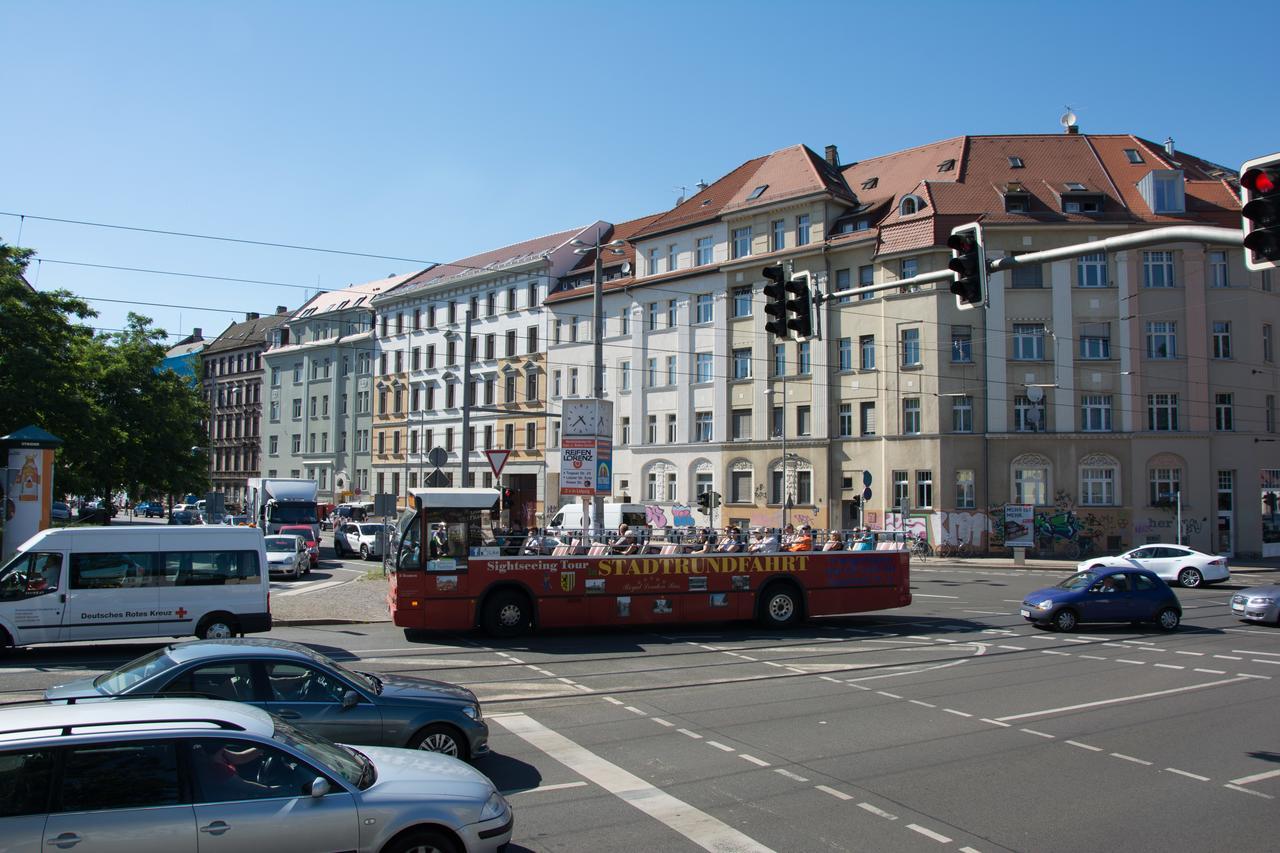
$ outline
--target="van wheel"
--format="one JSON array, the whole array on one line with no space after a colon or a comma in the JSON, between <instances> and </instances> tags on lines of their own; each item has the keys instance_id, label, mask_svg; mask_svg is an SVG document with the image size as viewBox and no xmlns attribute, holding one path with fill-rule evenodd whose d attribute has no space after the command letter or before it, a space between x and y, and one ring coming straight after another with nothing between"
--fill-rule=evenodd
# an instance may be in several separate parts
<instances>
[{"instance_id":1,"label":"van wheel","mask_svg":"<svg viewBox=\"0 0 1280 853\"><path fill-rule=\"evenodd\" d=\"M227 613L214 613L205 617L197 627L196 634L200 639L229 639L235 636L238 631L236 620Z\"/></svg>"},{"instance_id":2,"label":"van wheel","mask_svg":"<svg viewBox=\"0 0 1280 853\"><path fill-rule=\"evenodd\" d=\"M370 558L370 554L369 549L367 544L361 544L360 549L360 555L362 560L368 561Z\"/></svg>"}]
</instances>

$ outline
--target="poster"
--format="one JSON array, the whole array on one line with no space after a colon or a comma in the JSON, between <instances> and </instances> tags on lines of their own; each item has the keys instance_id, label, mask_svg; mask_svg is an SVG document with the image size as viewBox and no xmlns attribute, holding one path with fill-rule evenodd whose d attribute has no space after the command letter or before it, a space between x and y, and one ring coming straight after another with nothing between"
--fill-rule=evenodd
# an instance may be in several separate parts
<instances>
[{"instance_id":1,"label":"poster","mask_svg":"<svg viewBox=\"0 0 1280 853\"><path fill-rule=\"evenodd\" d=\"M1030 505L1021 505L1009 504L1005 506L1004 531L1004 543L1006 547L1033 547L1034 519L1034 507Z\"/></svg>"},{"instance_id":2,"label":"poster","mask_svg":"<svg viewBox=\"0 0 1280 853\"><path fill-rule=\"evenodd\" d=\"M595 438L577 438L563 437L561 443L561 476L560 491L562 495L594 496L596 479L596 458L597 442Z\"/></svg>"}]
</instances>

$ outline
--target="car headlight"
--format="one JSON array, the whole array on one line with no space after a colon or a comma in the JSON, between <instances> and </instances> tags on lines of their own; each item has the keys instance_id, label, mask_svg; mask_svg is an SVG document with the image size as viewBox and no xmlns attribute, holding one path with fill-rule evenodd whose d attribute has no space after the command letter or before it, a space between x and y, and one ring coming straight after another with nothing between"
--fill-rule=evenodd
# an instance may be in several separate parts
<instances>
[{"instance_id":1,"label":"car headlight","mask_svg":"<svg viewBox=\"0 0 1280 853\"><path fill-rule=\"evenodd\" d=\"M471 719L477 721L482 720L482 714L480 706L477 704L471 704L463 707L463 713Z\"/></svg>"},{"instance_id":2,"label":"car headlight","mask_svg":"<svg viewBox=\"0 0 1280 853\"><path fill-rule=\"evenodd\" d=\"M481 811L479 821L485 821L501 817L506 811L506 802L496 790L492 792Z\"/></svg>"},{"instance_id":3,"label":"car headlight","mask_svg":"<svg viewBox=\"0 0 1280 853\"><path fill-rule=\"evenodd\" d=\"M1046 599L1036 604L1036 609L1043 611L1051 609L1054 603L1052 599Z\"/></svg>"},{"instance_id":4,"label":"car headlight","mask_svg":"<svg viewBox=\"0 0 1280 853\"><path fill-rule=\"evenodd\" d=\"M1250 598L1249 603L1256 606L1263 606L1273 604L1276 600L1271 597L1253 597L1255 598Z\"/></svg>"}]
</instances>

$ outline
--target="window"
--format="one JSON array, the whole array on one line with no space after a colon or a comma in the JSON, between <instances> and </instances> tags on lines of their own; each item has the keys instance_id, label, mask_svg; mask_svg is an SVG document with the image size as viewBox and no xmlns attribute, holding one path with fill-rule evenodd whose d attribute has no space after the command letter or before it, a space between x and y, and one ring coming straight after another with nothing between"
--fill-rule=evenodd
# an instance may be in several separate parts
<instances>
[{"instance_id":1,"label":"window","mask_svg":"<svg viewBox=\"0 0 1280 853\"><path fill-rule=\"evenodd\" d=\"M843 371L851 370L853 365L852 339L847 337L843 337L838 340L838 370Z\"/></svg>"},{"instance_id":2,"label":"window","mask_svg":"<svg viewBox=\"0 0 1280 853\"><path fill-rule=\"evenodd\" d=\"M809 244L810 240L810 214L800 214L796 220L796 245L801 246Z\"/></svg>"},{"instance_id":3,"label":"window","mask_svg":"<svg viewBox=\"0 0 1280 853\"><path fill-rule=\"evenodd\" d=\"M774 504L782 504L784 497L784 470L780 467L772 469L769 473L770 478L769 487L769 503Z\"/></svg>"},{"instance_id":4,"label":"window","mask_svg":"<svg viewBox=\"0 0 1280 853\"><path fill-rule=\"evenodd\" d=\"M953 363L973 363L972 338L972 327L967 325L951 327L951 359Z\"/></svg>"},{"instance_id":5,"label":"window","mask_svg":"<svg viewBox=\"0 0 1280 853\"><path fill-rule=\"evenodd\" d=\"M874 285L874 265L865 265L859 267L858 274L858 287L868 287ZM874 293L863 293L859 295L859 300L866 300L873 299L875 295Z\"/></svg>"},{"instance_id":6,"label":"window","mask_svg":"<svg viewBox=\"0 0 1280 853\"><path fill-rule=\"evenodd\" d=\"M1149 288L1174 288L1174 276L1173 251L1152 251L1143 253L1143 286Z\"/></svg>"},{"instance_id":7,"label":"window","mask_svg":"<svg viewBox=\"0 0 1280 853\"><path fill-rule=\"evenodd\" d=\"M1146 356L1150 359L1172 359L1177 357L1176 334L1176 321L1147 321L1146 326Z\"/></svg>"},{"instance_id":8,"label":"window","mask_svg":"<svg viewBox=\"0 0 1280 853\"><path fill-rule=\"evenodd\" d=\"M711 323L713 320L713 297L711 293L697 295L696 300L696 318L695 322L700 324Z\"/></svg>"},{"instance_id":9,"label":"window","mask_svg":"<svg viewBox=\"0 0 1280 853\"><path fill-rule=\"evenodd\" d=\"M812 505L812 471L805 469L796 470L796 493L794 497L794 503L798 505Z\"/></svg>"},{"instance_id":10,"label":"window","mask_svg":"<svg viewBox=\"0 0 1280 853\"><path fill-rule=\"evenodd\" d=\"M1019 156L1009 155L1008 157L1009 167L1019 169L1024 167L1024 160Z\"/></svg>"},{"instance_id":11,"label":"window","mask_svg":"<svg viewBox=\"0 0 1280 853\"><path fill-rule=\"evenodd\" d=\"M851 272L849 268L835 270L835 291L843 291L851 288ZM839 303L847 303L851 301L851 297L847 296L841 296L838 300Z\"/></svg>"},{"instance_id":12,"label":"window","mask_svg":"<svg viewBox=\"0 0 1280 853\"><path fill-rule=\"evenodd\" d=\"M695 435L694 440L700 442L710 442L713 440L712 417L712 412L706 411L696 412L694 417Z\"/></svg>"},{"instance_id":13,"label":"window","mask_svg":"<svg viewBox=\"0 0 1280 853\"><path fill-rule=\"evenodd\" d=\"M785 248L785 243L786 223L785 219L772 220L771 227L772 236L771 241L771 251L779 251Z\"/></svg>"},{"instance_id":14,"label":"window","mask_svg":"<svg viewBox=\"0 0 1280 853\"><path fill-rule=\"evenodd\" d=\"M649 275L655 275L658 271L660 249L655 247L648 250L648 269L647 271Z\"/></svg>"},{"instance_id":15,"label":"window","mask_svg":"<svg viewBox=\"0 0 1280 853\"><path fill-rule=\"evenodd\" d=\"M779 406L775 406L770 409L770 437L777 438L782 436L785 428L785 412L783 408Z\"/></svg>"},{"instance_id":16,"label":"window","mask_svg":"<svg viewBox=\"0 0 1280 853\"><path fill-rule=\"evenodd\" d=\"M646 444L657 444L657 416L653 414L647 415L646 426Z\"/></svg>"},{"instance_id":17,"label":"window","mask_svg":"<svg viewBox=\"0 0 1280 853\"><path fill-rule=\"evenodd\" d=\"M969 433L973 431L973 398L969 396L953 397L952 408L952 431L959 433Z\"/></svg>"},{"instance_id":18,"label":"window","mask_svg":"<svg viewBox=\"0 0 1280 853\"><path fill-rule=\"evenodd\" d=\"M619 387L621 392L629 392L631 389L631 361L622 361L619 365Z\"/></svg>"},{"instance_id":19,"label":"window","mask_svg":"<svg viewBox=\"0 0 1280 853\"><path fill-rule=\"evenodd\" d=\"M713 353L700 352L695 354L696 373L696 377L695 381L699 383L708 383L713 381Z\"/></svg>"},{"instance_id":20,"label":"window","mask_svg":"<svg viewBox=\"0 0 1280 853\"><path fill-rule=\"evenodd\" d=\"M1232 359L1231 340L1231 322L1212 322L1212 357L1216 359Z\"/></svg>"},{"instance_id":21,"label":"window","mask_svg":"<svg viewBox=\"0 0 1280 853\"><path fill-rule=\"evenodd\" d=\"M960 469L956 471L955 486L955 503L957 508L963 509L976 507L976 483L974 471L970 469Z\"/></svg>"},{"instance_id":22,"label":"window","mask_svg":"<svg viewBox=\"0 0 1280 853\"><path fill-rule=\"evenodd\" d=\"M536 402L539 398L539 374L536 372L528 372L525 378L525 398L526 402ZM428 405L429 409L434 407Z\"/></svg>"},{"instance_id":23,"label":"window","mask_svg":"<svg viewBox=\"0 0 1280 853\"><path fill-rule=\"evenodd\" d=\"M1012 271L1011 287L1015 289L1034 289L1043 287L1042 264L1029 264L1015 267Z\"/></svg>"},{"instance_id":24,"label":"window","mask_svg":"<svg viewBox=\"0 0 1280 853\"><path fill-rule=\"evenodd\" d=\"M1041 432L1046 430L1045 403L1043 397L1038 401L1033 402L1028 396L1019 395L1015 397L1014 410L1015 432Z\"/></svg>"},{"instance_id":25,"label":"window","mask_svg":"<svg viewBox=\"0 0 1280 853\"><path fill-rule=\"evenodd\" d=\"M747 470L734 470L730 472L730 493L729 500L733 503L751 503L753 492L753 479L752 470Z\"/></svg>"},{"instance_id":26,"label":"window","mask_svg":"<svg viewBox=\"0 0 1280 853\"><path fill-rule=\"evenodd\" d=\"M1087 323L1082 326L1079 339L1079 354L1081 359L1089 360L1110 359L1110 328L1108 323Z\"/></svg>"},{"instance_id":27,"label":"window","mask_svg":"<svg viewBox=\"0 0 1280 853\"><path fill-rule=\"evenodd\" d=\"M927 471L918 470L915 472L916 492L916 501L915 506L918 508L932 508L933 504L933 497L932 492L933 486L932 471Z\"/></svg>"},{"instance_id":28,"label":"window","mask_svg":"<svg viewBox=\"0 0 1280 853\"><path fill-rule=\"evenodd\" d=\"M1270 363L1274 360L1273 343L1273 328L1271 324L1263 324L1261 336L1262 342L1262 353L1264 362Z\"/></svg>"},{"instance_id":29,"label":"window","mask_svg":"<svg viewBox=\"0 0 1280 853\"><path fill-rule=\"evenodd\" d=\"M876 368L876 351L874 335L863 335L859 337L860 357L860 368L863 370L871 370Z\"/></svg>"},{"instance_id":30,"label":"window","mask_svg":"<svg viewBox=\"0 0 1280 853\"><path fill-rule=\"evenodd\" d=\"M667 314L667 326L670 328L674 328L677 324L677 316L678 304L676 299L668 299Z\"/></svg>"},{"instance_id":31,"label":"window","mask_svg":"<svg viewBox=\"0 0 1280 853\"><path fill-rule=\"evenodd\" d=\"M269 418L271 422L279 422L280 418L280 406L278 401L274 400L270 402L269 411Z\"/></svg>"},{"instance_id":32,"label":"window","mask_svg":"<svg viewBox=\"0 0 1280 853\"><path fill-rule=\"evenodd\" d=\"M1170 505L1176 502L1178 493L1180 492L1181 468L1175 467L1156 467L1149 470L1149 497L1151 506L1163 506Z\"/></svg>"},{"instance_id":33,"label":"window","mask_svg":"<svg viewBox=\"0 0 1280 853\"><path fill-rule=\"evenodd\" d=\"M569 380L569 392L570 396L577 396L579 392L578 382L579 376L578 368L570 368L568 372Z\"/></svg>"},{"instance_id":34,"label":"window","mask_svg":"<svg viewBox=\"0 0 1280 853\"><path fill-rule=\"evenodd\" d=\"M0 819L32 815L43 815L48 809L48 793L53 774L54 752L48 749L26 749L6 753L0 761ZM44 825L42 816L40 826Z\"/></svg>"},{"instance_id":35,"label":"window","mask_svg":"<svg viewBox=\"0 0 1280 853\"><path fill-rule=\"evenodd\" d=\"M655 356L647 359L646 364L646 387L657 387L658 383L658 377L657 373L658 365L658 360Z\"/></svg>"},{"instance_id":36,"label":"window","mask_svg":"<svg viewBox=\"0 0 1280 853\"><path fill-rule=\"evenodd\" d=\"M752 375L752 352L751 348L737 348L732 351L733 375L733 379L749 379Z\"/></svg>"},{"instance_id":37,"label":"window","mask_svg":"<svg viewBox=\"0 0 1280 853\"><path fill-rule=\"evenodd\" d=\"M735 318L748 317L752 316L752 288L749 286L735 287L732 292L732 316Z\"/></svg>"},{"instance_id":38,"label":"window","mask_svg":"<svg viewBox=\"0 0 1280 853\"><path fill-rule=\"evenodd\" d=\"M675 271L678 267L678 248L676 244L669 244L667 248L667 267L668 271Z\"/></svg>"},{"instance_id":39,"label":"window","mask_svg":"<svg viewBox=\"0 0 1280 853\"><path fill-rule=\"evenodd\" d=\"M1014 470L1013 485L1013 503L1018 504L1045 505L1047 501L1048 491L1048 470L1043 467L1019 467Z\"/></svg>"},{"instance_id":40,"label":"window","mask_svg":"<svg viewBox=\"0 0 1280 853\"><path fill-rule=\"evenodd\" d=\"M1209 286L1213 288L1224 288L1229 287L1227 253L1223 251L1209 251L1207 255L1209 271Z\"/></svg>"},{"instance_id":41,"label":"window","mask_svg":"<svg viewBox=\"0 0 1280 853\"><path fill-rule=\"evenodd\" d=\"M557 398L562 396L563 392L562 374L562 370L555 370L552 374L552 396Z\"/></svg>"},{"instance_id":42,"label":"window","mask_svg":"<svg viewBox=\"0 0 1280 853\"><path fill-rule=\"evenodd\" d=\"M528 354L534 354L538 351L539 339L538 329L535 325L527 328L527 339L526 346Z\"/></svg>"},{"instance_id":43,"label":"window","mask_svg":"<svg viewBox=\"0 0 1280 853\"><path fill-rule=\"evenodd\" d=\"M807 376L811 374L811 344L808 340L797 343L798 361L798 374L802 376Z\"/></svg>"},{"instance_id":44,"label":"window","mask_svg":"<svg viewBox=\"0 0 1280 853\"><path fill-rule=\"evenodd\" d=\"M271 367L271 387L277 388L281 386L281 369L277 367Z\"/></svg>"},{"instance_id":45,"label":"window","mask_svg":"<svg viewBox=\"0 0 1280 853\"><path fill-rule=\"evenodd\" d=\"M1233 405L1233 393L1217 393L1215 397L1215 430L1220 431L1230 431L1234 430Z\"/></svg>"},{"instance_id":46,"label":"window","mask_svg":"<svg viewBox=\"0 0 1280 853\"><path fill-rule=\"evenodd\" d=\"M907 279L915 277L918 272L918 260L914 258L900 260L899 279ZM913 285L900 288L898 292L915 292L920 289L920 285Z\"/></svg>"},{"instance_id":47,"label":"window","mask_svg":"<svg viewBox=\"0 0 1280 853\"><path fill-rule=\"evenodd\" d=\"M1081 395L1081 430L1087 432L1108 432L1112 430L1112 399L1110 395L1086 395Z\"/></svg>"},{"instance_id":48,"label":"window","mask_svg":"<svg viewBox=\"0 0 1280 853\"><path fill-rule=\"evenodd\" d=\"M796 407L796 412L797 436L807 436L811 435L812 429L811 407L808 405L802 405Z\"/></svg>"},{"instance_id":49,"label":"window","mask_svg":"<svg viewBox=\"0 0 1280 853\"><path fill-rule=\"evenodd\" d=\"M630 417L622 417L620 420L620 444L625 447L631 443L631 424Z\"/></svg>"},{"instance_id":50,"label":"window","mask_svg":"<svg viewBox=\"0 0 1280 853\"><path fill-rule=\"evenodd\" d=\"M65 749L62 785L60 790L61 808L63 812L83 812L118 809L137 809L176 805L182 802L183 794L178 767L177 745L174 741L144 740L76 745Z\"/></svg>"},{"instance_id":51,"label":"window","mask_svg":"<svg viewBox=\"0 0 1280 853\"><path fill-rule=\"evenodd\" d=\"M910 485L908 472L904 470L896 470L891 473L893 488L893 507L898 508L905 508L908 506Z\"/></svg>"},{"instance_id":52,"label":"window","mask_svg":"<svg viewBox=\"0 0 1280 853\"><path fill-rule=\"evenodd\" d=\"M773 344L772 376L778 377L786 374L785 344Z\"/></svg>"},{"instance_id":53,"label":"window","mask_svg":"<svg viewBox=\"0 0 1280 853\"><path fill-rule=\"evenodd\" d=\"M919 398L904 398L902 402L902 415L903 421L902 430L903 434L919 434L921 430L921 411Z\"/></svg>"},{"instance_id":54,"label":"window","mask_svg":"<svg viewBox=\"0 0 1280 853\"><path fill-rule=\"evenodd\" d=\"M843 403L839 405L838 416L838 433L840 437L845 438L853 436L853 412L851 403Z\"/></svg>"},{"instance_id":55,"label":"window","mask_svg":"<svg viewBox=\"0 0 1280 853\"><path fill-rule=\"evenodd\" d=\"M1044 340L1045 336L1045 327L1041 324L1013 324L1013 348L1012 359L1017 360L1043 360L1045 356Z\"/></svg>"},{"instance_id":56,"label":"window","mask_svg":"<svg viewBox=\"0 0 1280 853\"><path fill-rule=\"evenodd\" d=\"M1080 467L1080 504L1088 506L1112 506L1116 503L1115 499L1116 491L1115 487L1116 467Z\"/></svg>"},{"instance_id":57,"label":"window","mask_svg":"<svg viewBox=\"0 0 1280 853\"><path fill-rule=\"evenodd\" d=\"M1272 394L1265 395L1264 406L1264 428L1267 433L1276 433L1276 397Z\"/></svg>"},{"instance_id":58,"label":"window","mask_svg":"<svg viewBox=\"0 0 1280 853\"><path fill-rule=\"evenodd\" d=\"M713 261L713 242L711 237L702 237L697 240L696 247L696 264L700 266L703 265L710 265Z\"/></svg>"},{"instance_id":59,"label":"window","mask_svg":"<svg viewBox=\"0 0 1280 853\"><path fill-rule=\"evenodd\" d=\"M677 383L677 357L673 355L667 356L666 363L666 386L675 386Z\"/></svg>"},{"instance_id":60,"label":"window","mask_svg":"<svg viewBox=\"0 0 1280 853\"><path fill-rule=\"evenodd\" d=\"M1105 253L1099 253L1081 256L1077 259L1076 270L1077 286L1084 288L1103 288L1108 286L1107 273L1107 263Z\"/></svg>"},{"instance_id":61,"label":"window","mask_svg":"<svg viewBox=\"0 0 1280 853\"><path fill-rule=\"evenodd\" d=\"M677 419L675 414L666 414L666 439L667 443L677 443L678 439L677 428Z\"/></svg>"},{"instance_id":62,"label":"window","mask_svg":"<svg viewBox=\"0 0 1280 853\"><path fill-rule=\"evenodd\" d=\"M647 329L651 331L658 329L658 322L660 314L660 305L656 302L648 303L647 316Z\"/></svg>"},{"instance_id":63,"label":"window","mask_svg":"<svg viewBox=\"0 0 1280 853\"><path fill-rule=\"evenodd\" d=\"M1167 393L1148 394L1148 430L1155 431L1178 431L1178 395Z\"/></svg>"},{"instance_id":64,"label":"window","mask_svg":"<svg viewBox=\"0 0 1280 853\"><path fill-rule=\"evenodd\" d=\"M278 455L278 444L279 436L275 435L270 435L268 441L269 447L268 451L269 455Z\"/></svg>"},{"instance_id":65,"label":"window","mask_svg":"<svg viewBox=\"0 0 1280 853\"><path fill-rule=\"evenodd\" d=\"M748 225L747 227L733 229L731 246L732 254L732 258L742 258L751 255L751 229Z\"/></svg>"},{"instance_id":66,"label":"window","mask_svg":"<svg viewBox=\"0 0 1280 853\"><path fill-rule=\"evenodd\" d=\"M860 434L863 436L873 436L877 434L876 429L876 404L873 402L860 402Z\"/></svg>"},{"instance_id":67,"label":"window","mask_svg":"<svg viewBox=\"0 0 1280 853\"><path fill-rule=\"evenodd\" d=\"M731 414L731 440L749 440L752 435L751 425L752 421L752 409L734 409Z\"/></svg>"},{"instance_id":68,"label":"window","mask_svg":"<svg viewBox=\"0 0 1280 853\"><path fill-rule=\"evenodd\" d=\"M292 400L292 417L296 420L302 418L302 410L303 402L301 398L296 398Z\"/></svg>"},{"instance_id":69,"label":"window","mask_svg":"<svg viewBox=\"0 0 1280 853\"><path fill-rule=\"evenodd\" d=\"M902 367L921 366L920 329L903 329L901 339Z\"/></svg>"}]
</instances>

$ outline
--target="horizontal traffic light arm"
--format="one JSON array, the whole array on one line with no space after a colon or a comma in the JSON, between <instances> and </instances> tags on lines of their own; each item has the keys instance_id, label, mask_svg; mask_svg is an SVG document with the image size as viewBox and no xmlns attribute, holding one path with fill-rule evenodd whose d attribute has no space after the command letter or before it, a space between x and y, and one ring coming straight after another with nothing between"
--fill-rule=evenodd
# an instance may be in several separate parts
<instances>
[{"instance_id":1,"label":"horizontal traffic light arm","mask_svg":"<svg viewBox=\"0 0 1280 853\"><path fill-rule=\"evenodd\" d=\"M1192 242L1239 247L1243 245L1243 230L1203 226L1171 226L1111 237L1105 239L989 260L987 266L989 273L1009 270L1017 267L1079 257L1084 255L1161 245L1176 242ZM948 268L886 283L836 291L826 294L823 300L827 300L939 282L952 282L956 274Z\"/></svg>"}]
</instances>

